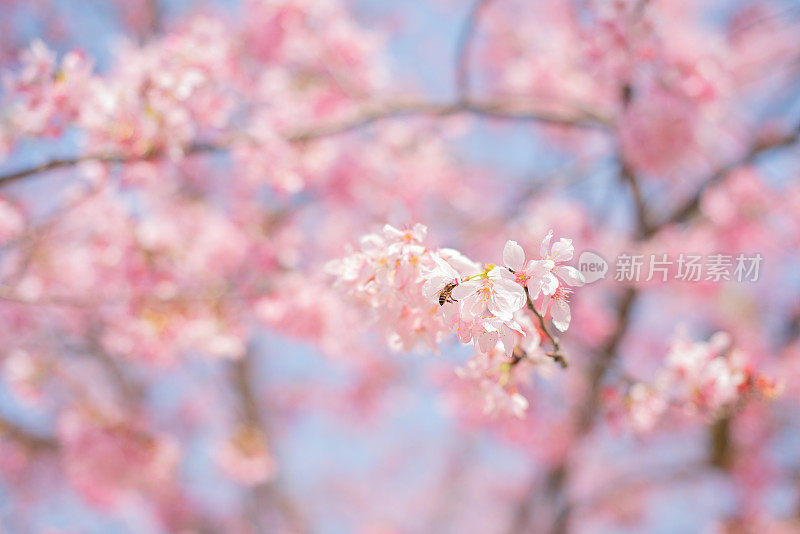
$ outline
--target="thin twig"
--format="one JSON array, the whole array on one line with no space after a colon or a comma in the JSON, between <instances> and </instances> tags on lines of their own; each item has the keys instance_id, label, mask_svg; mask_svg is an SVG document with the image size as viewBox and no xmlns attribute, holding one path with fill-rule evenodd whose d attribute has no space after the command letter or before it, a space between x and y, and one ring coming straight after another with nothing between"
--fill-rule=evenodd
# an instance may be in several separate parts
<instances>
[{"instance_id":1,"label":"thin twig","mask_svg":"<svg viewBox=\"0 0 800 534\"><path fill-rule=\"evenodd\" d=\"M563 368L568 368L568 362L566 358L562 353L558 337L552 335L546 326L543 315L537 310L531 298L527 287L526 286L525 291L527 302L527 307L535 314L538 319L540 329L541 329L550 341L554 350L545 354L556 362Z\"/></svg>"}]
</instances>

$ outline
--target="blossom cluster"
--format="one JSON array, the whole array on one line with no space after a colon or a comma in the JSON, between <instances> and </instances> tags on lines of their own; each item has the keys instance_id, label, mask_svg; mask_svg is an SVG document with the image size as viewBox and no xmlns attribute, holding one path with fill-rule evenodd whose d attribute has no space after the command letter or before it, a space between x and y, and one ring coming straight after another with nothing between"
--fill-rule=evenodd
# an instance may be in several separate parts
<instances>
[{"instance_id":1,"label":"blossom cluster","mask_svg":"<svg viewBox=\"0 0 800 534\"><path fill-rule=\"evenodd\" d=\"M5 94L2 100L3 110L0 114L0 156L10 150L16 138L28 136L59 136L68 124L79 117L81 101L85 101L87 85L91 75L92 65L81 52L70 52L58 63L55 53L40 41L35 41L28 49L21 54L21 69L13 75L5 72L1 83Z\"/></svg>"},{"instance_id":2,"label":"blossom cluster","mask_svg":"<svg viewBox=\"0 0 800 534\"><path fill-rule=\"evenodd\" d=\"M773 397L780 392L780 384L771 378L753 371L749 355L742 350L732 347L731 338L727 333L717 332L706 342L692 342L680 334L673 342L667 355L664 367L659 370L652 384L635 382L628 392L625 404L630 425L637 433L651 430L671 406L676 406L689 415L702 415L712 418L721 416L733 409L750 393L756 393L766 397Z\"/></svg>"},{"instance_id":3,"label":"blossom cluster","mask_svg":"<svg viewBox=\"0 0 800 534\"><path fill-rule=\"evenodd\" d=\"M522 247L516 241L507 241L503 251L503 265L477 263L457 250L447 248L433 249L424 246L427 228L419 223L408 229L399 229L386 224L381 234L368 234L361 239L359 250L351 250L348 256L327 263L327 271L336 277L336 285L347 292L353 300L368 309L393 349L411 350L421 344L434 352L448 334L455 333L463 344L473 343L480 356L459 371L459 376L478 380L480 389L487 393L486 402L487 411L508 411L518 415L528 403L518 396L506 374L490 372L504 354L506 359L500 366L526 359L537 361L540 333L524 310L526 306L543 319L549 312L554 326L563 332L568 328L571 318L568 301L573 287L583 285L583 277L575 268L564 264L573 258L574 248L570 239L562 239L552 244L552 231L541 241L540 258L527 261ZM500 401L497 392L507 392L511 398Z\"/></svg>"},{"instance_id":4,"label":"blossom cluster","mask_svg":"<svg viewBox=\"0 0 800 534\"><path fill-rule=\"evenodd\" d=\"M224 145L233 149L241 166L258 166L258 174L263 176L265 164L253 152L266 152L278 184L288 190L298 186L283 175L298 172L296 158L282 138L291 135L293 127L325 118L334 118L348 109L381 78L381 69L373 65L373 52L380 46L376 37L355 25L339 2L311 2L307 0L249 0L246 5L251 15L242 27L220 18L197 12L171 34L152 39L141 46L123 41L111 67L105 72L95 69L94 61L78 48L60 56L40 39L19 54L19 67L2 73L0 89L0 157L12 151L20 141L31 138L55 138L70 132L80 133L79 139L96 154L120 158L147 157L162 153L177 161L198 146Z\"/></svg>"}]
</instances>

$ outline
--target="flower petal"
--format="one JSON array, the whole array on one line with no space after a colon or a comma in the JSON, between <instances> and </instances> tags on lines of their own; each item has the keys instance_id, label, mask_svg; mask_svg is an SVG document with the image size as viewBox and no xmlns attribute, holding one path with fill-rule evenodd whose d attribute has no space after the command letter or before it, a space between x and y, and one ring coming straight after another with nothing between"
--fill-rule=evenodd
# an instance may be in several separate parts
<instances>
[{"instance_id":1,"label":"flower petal","mask_svg":"<svg viewBox=\"0 0 800 534\"><path fill-rule=\"evenodd\" d=\"M449 248L443 248L439 250L439 255L457 270L463 273L470 275L478 273L481 271L481 266L456 250Z\"/></svg>"},{"instance_id":2,"label":"flower petal","mask_svg":"<svg viewBox=\"0 0 800 534\"><path fill-rule=\"evenodd\" d=\"M574 247L572 243L572 239L561 238L557 243L553 244L551 251L551 256L555 261L560 262L570 261L572 259L574 252Z\"/></svg>"},{"instance_id":3,"label":"flower petal","mask_svg":"<svg viewBox=\"0 0 800 534\"><path fill-rule=\"evenodd\" d=\"M480 285L480 281L470 280L462 283L458 285L452 290L451 294L453 298L457 300L461 300L465 298L469 295L473 293L478 289Z\"/></svg>"},{"instance_id":4,"label":"flower petal","mask_svg":"<svg viewBox=\"0 0 800 534\"><path fill-rule=\"evenodd\" d=\"M494 280L502 280L502 279L514 281L516 277L505 267L496 266L488 273L488 277Z\"/></svg>"},{"instance_id":5,"label":"flower petal","mask_svg":"<svg viewBox=\"0 0 800 534\"><path fill-rule=\"evenodd\" d=\"M415 238L419 241L423 241L427 234L427 230L428 230L426 226L420 223L416 223L413 227L412 231Z\"/></svg>"},{"instance_id":6,"label":"flower petal","mask_svg":"<svg viewBox=\"0 0 800 534\"><path fill-rule=\"evenodd\" d=\"M486 332L482 334L478 337L478 342L479 350L484 353L488 352L496 346L499 338L499 335L497 331L491 332Z\"/></svg>"},{"instance_id":7,"label":"flower petal","mask_svg":"<svg viewBox=\"0 0 800 534\"><path fill-rule=\"evenodd\" d=\"M517 283L510 280L501 279L495 281L496 299L497 300L509 306L511 312L516 311L524 306L526 299L524 289Z\"/></svg>"},{"instance_id":8,"label":"flower petal","mask_svg":"<svg viewBox=\"0 0 800 534\"><path fill-rule=\"evenodd\" d=\"M558 280L552 273L548 272L543 276L542 281L542 292L547 295L553 295L558 288L559 284Z\"/></svg>"},{"instance_id":9,"label":"flower petal","mask_svg":"<svg viewBox=\"0 0 800 534\"><path fill-rule=\"evenodd\" d=\"M540 258L547 258L549 255L550 247L550 243L553 236L553 232L551 229L543 240L540 247Z\"/></svg>"},{"instance_id":10,"label":"flower petal","mask_svg":"<svg viewBox=\"0 0 800 534\"><path fill-rule=\"evenodd\" d=\"M545 294L541 303L540 312L542 316L546 315L552 299L551 295Z\"/></svg>"},{"instance_id":11,"label":"flower petal","mask_svg":"<svg viewBox=\"0 0 800 534\"><path fill-rule=\"evenodd\" d=\"M422 289L422 293L425 298L429 300L433 300L434 299L438 300L438 296L445 286L446 282L444 277L438 276L428 279L423 285Z\"/></svg>"},{"instance_id":12,"label":"flower petal","mask_svg":"<svg viewBox=\"0 0 800 534\"><path fill-rule=\"evenodd\" d=\"M541 336L536 328L529 330L525 336L524 341L520 343L521 346L526 353L532 353L538 349L541 343Z\"/></svg>"},{"instance_id":13,"label":"flower petal","mask_svg":"<svg viewBox=\"0 0 800 534\"><path fill-rule=\"evenodd\" d=\"M384 224L383 230L384 236L388 239L401 239L404 234L401 230L389 224Z\"/></svg>"},{"instance_id":14,"label":"flower petal","mask_svg":"<svg viewBox=\"0 0 800 534\"><path fill-rule=\"evenodd\" d=\"M563 332L566 331L569 326L571 319L571 312L568 304L566 301L559 299L554 299L551 311L551 318L554 325L557 329Z\"/></svg>"},{"instance_id":15,"label":"flower petal","mask_svg":"<svg viewBox=\"0 0 800 534\"><path fill-rule=\"evenodd\" d=\"M582 286L585 282L583 275L576 268L569 266L565 266L558 266L553 269L553 273L559 277L571 286Z\"/></svg>"},{"instance_id":16,"label":"flower petal","mask_svg":"<svg viewBox=\"0 0 800 534\"><path fill-rule=\"evenodd\" d=\"M525 255L523 249L516 241L509 240L505 245L503 252L503 259L505 266L514 271L520 271L524 269Z\"/></svg>"},{"instance_id":17,"label":"flower petal","mask_svg":"<svg viewBox=\"0 0 800 534\"><path fill-rule=\"evenodd\" d=\"M436 265L440 270L443 275L453 280L457 279L459 278L459 274L453 266L441 257L436 255L432 255L432 258Z\"/></svg>"}]
</instances>

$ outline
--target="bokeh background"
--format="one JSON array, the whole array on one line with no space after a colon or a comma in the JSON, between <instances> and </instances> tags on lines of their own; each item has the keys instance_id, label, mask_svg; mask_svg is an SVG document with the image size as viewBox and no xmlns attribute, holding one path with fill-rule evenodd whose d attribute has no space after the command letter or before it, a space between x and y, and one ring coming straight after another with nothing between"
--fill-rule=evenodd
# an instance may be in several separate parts
<instances>
[{"instance_id":1,"label":"bokeh background","mask_svg":"<svg viewBox=\"0 0 800 534\"><path fill-rule=\"evenodd\" d=\"M800 6L782 1L316 0L189 1L185 0L0 0L0 325L0 474L0 531L14 533L240 532L399 533L627 532L674 533L800 532L800 345L800 193L797 145L800 97ZM523 417L485 412L479 387L455 375L476 352L452 336L436 340L436 352L419 342L393 348L372 314L335 286L324 265L385 223L402 226L427 224L431 246L454 247L480 262L502 263L503 244L513 238L532 256L549 229L612 262L620 254L762 254L765 260L757 283L622 283L609 278L575 291L570 330L560 337L571 367L535 366L514 377L531 405ZM698 344L725 330L746 357L747 376L769 379L769 395L742 387L741 400L717 412L676 405L646 429L631 423L631 384L652 382L679 330Z\"/></svg>"}]
</instances>

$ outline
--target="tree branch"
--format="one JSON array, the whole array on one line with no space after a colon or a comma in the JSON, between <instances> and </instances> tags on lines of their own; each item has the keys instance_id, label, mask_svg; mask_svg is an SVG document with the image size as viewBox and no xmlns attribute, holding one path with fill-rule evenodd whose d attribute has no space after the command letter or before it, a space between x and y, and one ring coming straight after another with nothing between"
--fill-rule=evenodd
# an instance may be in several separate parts
<instances>
[{"instance_id":1,"label":"tree branch","mask_svg":"<svg viewBox=\"0 0 800 534\"><path fill-rule=\"evenodd\" d=\"M476 0L471 9L461 30L456 47L456 65L455 82L457 95L460 101L468 101L471 91L471 82L469 74L469 65L471 57L471 51L475 33L481 13L489 4L492 0Z\"/></svg>"},{"instance_id":2,"label":"tree branch","mask_svg":"<svg viewBox=\"0 0 800 534\"><path fill-rule=\"evenodd\" d=\"M568 361L561 351L560 343L558 337L553 336L546 326L543 315L536 309L530 295L527 287L525 287L525 291L527 302L527 307L535 314L538 319L540 329L541 329L550 341L554 350L545 354L556 362L563 368L568 368Z\"/></svg>"},{"instance_id":3,"label":"tree branch","mask_svg":"<svg viewBox=\"0 0 800 534\"><path fill-rule=\"evenodd\" d=\"M650 234L651 230L647 208L639 183L631 167L625 161L621 161L620 176L621 180L629 186L634 201L634 205L636 221L636 238L640 239Z\"/></svg>"},{"instance_id":4,"label":"tree branch","mask_svg":"<svg viewBox=\"0 0 800 534\"><path fill-rule=\"evenodd\" d=\"M733 171L750 164L754 163L756 159L765 153L773 150L793 146L800 138L800 124L787 134L776 138L757 140L744 156L740 160L722 167L709 176L692 196L679 206L661 222L648 228L644 235L645 238L649 238L668 225L682 223L689 219L699 211L703 195L712 187L721 183L728 178Z\"/></svg>"},{"instance_id":5,"label":"tree branch","mask_svg":"<svg viewBox=\"0 0 800 534\"><path fill-rule=\"evenodd\" d=\"M101 154L87 155L72 158L54 159L42 164L6 174L0 176L0 187L5 186L31 176L52 170L77 166L83 163L92 162L123 164L161 159L166 154L162 151L153 151L142 155ZM224 150L228 147L224 144L194 143L184 150L185 154L205 153Z\"/></svg>"},{"instance_id":6,"label":"tree branch","mask_svg":"<svg viewBox=\"0 0 800 534\"><path fill-rule=\"evenodd\" d=\"M583 111L568 113L555 112L533 107L523 102L509 102L465 100L453 103L436 103L420 101L402 101L376 105L361 110L353 117L334 123L296 132L286 137L291 142L307 141L318 138L353 131L387 119L411 116L421 116L444 117L465 114L470 114L494 119L540 123L590 129L604 129L609 127L610 120L603 116Z\"/></svg>"},{"instance_id":7,"label":"tree branch","mask_svg":"<svg viewBox=\"0 0 800 534\"><path fill-rule=\"evenodd\" d=\"M26 448L31 452L52 452L58 449L59 445L55 438L41 436L32 433L17 424L10 421L0 415L0 437L6 436Z\"/></svg>"},{"instance_id":8,"label":"tree branch","mask_svg":"<svg viewBox=\"0 0 800 534\"><path fill-rule=\"evenodd\" d=\"M598 355L588 373L588 392L574 411L575 417L575 437L584 436L590 432L596 416L600 409L600 397L602 382L618 354L618 348L630 324L631 312L638 293L634 287L628 287L622 294L617 305L617 328L598 351ZM545 489L556 513L551 531L554 534L562 534L568 531L568 522L573 506L564 499L564 491L569 479L568 459L566 457L549 469L545 477ZM516 506L511 524L507 532L511 534L527 531L531 517L534 499L538 491L538 485L534 483Z\"/></svg>"},{"instance_id":9,"label":"tree branch","mask_svg":"<svg viewBox=\"0 0 800 534\"><path fill-rule=\"evenodd\" d=\"M253 427L265 437L269 435L267 431L266 424L260 412L259 403L251 382L254 373L252 366L250 350L246 354L232 363L232 379L243 413L244 424ZM300 534L308 532L308 528L302 515L288 495L284 493L275 481L272 480L253 487L253 493L258 505L259 510L273 508L280 512L291 526L291 531Z\"/></svg>"},{"instance_id":10,"label":"tree branch","mask_svg":"<svg viewBox=\"0 0 800 534\"><path fill-rule=\"evenodd\" d=\"M312 128L300 129L286 136L287 142L300 143L335 135L351 132L388 119L410 116L422 116L441 117L468 114L494 119L529 122L589 129L603 129L608 127L609 122L607 118L587 112L563 113L532 108L530 105L494 102L477 102L473 101L445 104L409 101L385 104L363 109L354 116L347 119ZM73 167L86 162L95 162L121 164L155 160L165 157L166 153L162 150L155 150L143 155L91 154L72 158L54 159L39 165L0 175L0 188L31 176L57 169ZM211 143L193 143L184 150L185 154L207 153L227 150L231 144L230 140Z\"/></svg>"}]
</instances>

